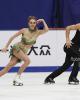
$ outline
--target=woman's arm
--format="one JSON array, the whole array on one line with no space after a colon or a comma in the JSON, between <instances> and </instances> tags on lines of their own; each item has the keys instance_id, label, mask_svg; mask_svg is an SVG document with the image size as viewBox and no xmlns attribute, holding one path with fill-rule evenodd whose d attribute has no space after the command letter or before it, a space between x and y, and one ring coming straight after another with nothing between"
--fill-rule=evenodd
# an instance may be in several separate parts
<instances>
[{"instance_id":1,"label":"woman's arm","mask_svg":"<svg viewBox=\"0 0 80 100\"><path fill-rule=\"evenodd\" d=\"M49 29L48 26L43 18L42 21L44 25L44 30L46 33Z\"/></svg>"},{"instance_id":2,"label":"woman's arm","mask_svg":"<svg viewBox=\"0 0 80 100\"><path fill-rule=\"evenodd\" d=\"M40 19L36 21L38 22L36 23L41 23L42 22L44 26L43 30L40 30L39 35L40 33L40 35L49 31L48 25L46 23L44 19Z\"/></svg>"},{"instance_id":3,"label":"woman's arm","mask_svg":"<svg viewBox=\"0 0 80 100\"><path fill-rule=\"evenodd\" d=\"M76 25L67 26L66 29L66 44L67 48L70 48L71 45L71 41L69 35L70 37L70 30L75 30L80 29L80 24L76 24Z\"/></svg>"},{"instance_id":4,"label":"woman's arm","mask_svg":"<svg viewBox=\"0 0 80 100\"><path fill-rule=\"evenodd\" d=\"M6 52L8 47L10 44L14 39L15 38L20 35L24 32L24 29L21 29L20 31L16 33L11 37L10 38L3 49L1 49L2 52Z\"/></svg>"}]
</instances>

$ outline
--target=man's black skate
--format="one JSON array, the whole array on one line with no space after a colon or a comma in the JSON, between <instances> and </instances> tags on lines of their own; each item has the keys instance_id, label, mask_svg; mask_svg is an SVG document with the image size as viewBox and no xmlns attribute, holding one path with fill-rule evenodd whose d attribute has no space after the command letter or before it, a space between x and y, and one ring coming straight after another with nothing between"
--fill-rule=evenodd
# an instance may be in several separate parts
<instances>
[{"instance_id":1,"label":"man's black skate","mask_svg":"<svg viewBox=\"0 0 80 100\"><path fill-rule=\"evenodd\" d=\"M13 83L14 86L23 86L23 83L20 83L14 80Z\"/></svg>"},{"instance_id":2,"label":"man's black skate","mask_svg":"<svg viewBox=\"0 0 80 100\"><path fill-rule=\"evenodd\" d=\"M77 78L73 78L68 80L70 85L78 85L79 84L79 80Z\"/></svg>"},{"instance_id":3,"label":"man's black skate","mask_svg":"<svg viewBox=\"0 0 80 100\"><path fill-rule=\"evenodd\" d=\"M46 78L44 82L44 84L49 84L47 83L51 84L54 84L56 82L51 78Z\"/></svg>"}]
</instances>

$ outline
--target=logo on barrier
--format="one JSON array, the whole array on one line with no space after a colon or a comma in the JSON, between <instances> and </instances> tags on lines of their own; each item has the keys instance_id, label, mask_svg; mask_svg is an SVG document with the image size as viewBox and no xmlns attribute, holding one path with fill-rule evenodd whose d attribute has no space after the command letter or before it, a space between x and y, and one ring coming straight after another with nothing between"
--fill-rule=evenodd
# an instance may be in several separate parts
<instances>
[{"instance_id":1,"label":"logo on barrier","mask_svg":"<svg viewBox=\"0 0 80 100\"><path fill-rule=\"evenodd\" d=\"M42 45L40 48L36 46L37 47L33 46L32 46L28 54L29 56L32 52L33 53L36 55L41 55L39 56L43 55L47 55L45 56L50 55L51 55L50 49L51 49L49 45ZM40 51L41 52L38 52L38 48Z\"/></svg>"}]
</instances>

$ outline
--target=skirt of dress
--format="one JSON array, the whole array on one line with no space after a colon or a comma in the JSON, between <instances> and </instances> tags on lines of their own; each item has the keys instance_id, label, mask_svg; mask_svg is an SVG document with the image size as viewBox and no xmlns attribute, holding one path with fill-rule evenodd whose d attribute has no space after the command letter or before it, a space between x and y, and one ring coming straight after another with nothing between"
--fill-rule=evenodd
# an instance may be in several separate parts
<instances>
[{"instance_id":1,"label":"skirt of dress","mask_svg":"<svg viewBox=\"0 0 80 100\"><path fill-rule=\"evenodd\" d=\"M21 50L25 53L27 53L29 48L25 48L24 45L20 44L22 43L16 43L18 44L13 44L15 45L11 46L10 50L9 54L10 53L9 57L15 56L13 53L14 49L17 51L15 52L19 52ZM19 63L23 60L20 59L18 59L18 63Z\"/></svg>"}]
</instances>

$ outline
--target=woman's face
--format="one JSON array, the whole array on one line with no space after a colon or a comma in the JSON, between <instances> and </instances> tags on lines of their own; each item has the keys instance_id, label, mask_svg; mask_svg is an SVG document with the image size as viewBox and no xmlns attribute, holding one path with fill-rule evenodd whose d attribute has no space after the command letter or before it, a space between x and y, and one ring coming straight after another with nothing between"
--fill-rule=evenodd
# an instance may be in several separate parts
<instances>
[{"instance_id":1,"label":"woman's face","mask_svg":"<svg viewBox=\"0 0 80 100\"><path fill-rule=\"evenodd\" d=\"M28 23L29 28L32 30L34 30L36 28L37 22L35 19L31 19Z\"/></svg>"}]
</instances>

